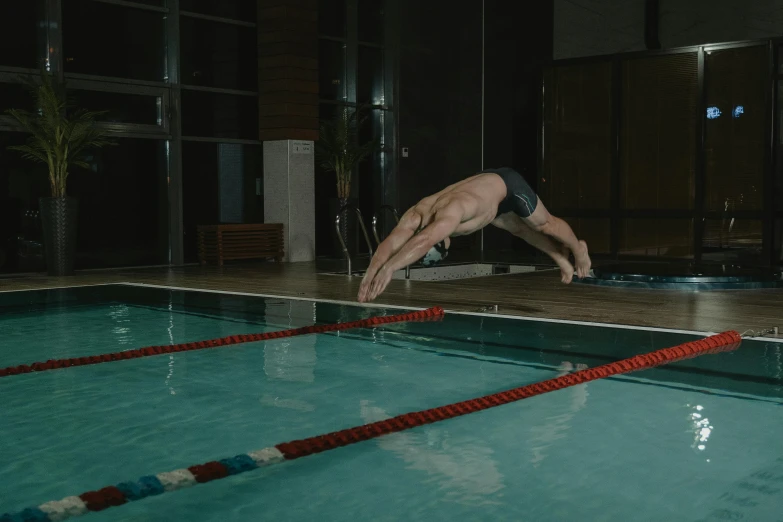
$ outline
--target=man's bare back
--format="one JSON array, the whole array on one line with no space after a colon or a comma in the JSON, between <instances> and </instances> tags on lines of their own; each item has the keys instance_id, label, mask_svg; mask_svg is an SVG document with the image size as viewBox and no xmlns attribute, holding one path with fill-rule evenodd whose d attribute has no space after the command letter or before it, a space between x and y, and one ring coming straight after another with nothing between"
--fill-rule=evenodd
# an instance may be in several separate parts
<instances>
[{"instance_id":1,"label":"man's bare back","mask_svg":"<svg viewBox=\"0 0 783 522\"><path fill-rule=\"evenodd\" d=\"M393 272L422 259L442 259L447 253L452 236L467 235L483 228L490 223L519 237L550 256L561 269L561 278L564 283L570 283L575 271L580 278L588 275L591 264L585 241L579 241L565 222L549 213L546 208L521 175L512 169L503 168L480 173L447 187L435 194L424 198L406 212L390 235L380 244L364 276L358 295L359 302L372 301L383 291L391 279ZM576 269L569 260L571 254L575 257Z\"/></svg>"},{"instance_id":2,"label":"man's bare back","mask_svg":"<svg viewBox=\"0 0 783 522\"><path fill-rule=\"evenodd\" d=\"M495 174L481 173L449 186L435 194L424 198L405 213L417 214L413 218L419 221L418 228L422 229L430 224L439 212L452 212L460 215L460 223L450 236L468 235L483 228L493 221L496 215L499 202L506 196L506 189L501 179Z\"/></svg>"}]
</instances>

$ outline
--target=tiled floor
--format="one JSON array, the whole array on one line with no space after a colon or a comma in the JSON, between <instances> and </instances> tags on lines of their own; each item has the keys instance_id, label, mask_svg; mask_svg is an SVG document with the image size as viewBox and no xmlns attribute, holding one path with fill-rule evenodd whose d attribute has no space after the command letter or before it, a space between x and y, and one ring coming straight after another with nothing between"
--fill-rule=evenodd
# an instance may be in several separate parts
<instances>
[{"instance_id":1,"label":"tiled floor","mask_svg":"<svg viewBox=\"0 0 783 522\"><path fill-rule=\"evenodd\" d=\"M443 306L446 310L477 311L481 308L497 304L499 314L543 318L715 332L733 329L743 332L748 329L759 330L774 326L783 327L783 289L705 291L696 293L673 290L624 289L575 284L563 285L555 269L518 274L507 274L448 281L416 281L394 280L376 302L380 304L418 307ZM51 278L43 276L0 279L0 291L35 289L51 287L129 282L189 288L354 302L361 278L324 274L344 269L340 263L298 263L277 265L271 262L231 264L221 268L199 266L83 272L69 278Z\"/></svg>"}]
</instances>

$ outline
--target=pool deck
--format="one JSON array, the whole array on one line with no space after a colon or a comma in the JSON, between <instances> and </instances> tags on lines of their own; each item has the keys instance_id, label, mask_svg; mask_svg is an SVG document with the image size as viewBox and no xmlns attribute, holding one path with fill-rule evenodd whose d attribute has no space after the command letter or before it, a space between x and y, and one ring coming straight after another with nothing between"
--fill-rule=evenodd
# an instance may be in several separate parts
<instances>
[{"instance_id":1,"label":"pool deck","mask_svg":"<svg viewBox=\"0 0 783 522\"><path fill-rule=\"evenodd\" d=\"M501 275L437 282L393 280L375 304L415 307L441 306L452 311L477 311L481 307L498 305L498 314L515 316L709 332L759 330L777 326L783 330L783 289L724 290L685 292L676 290L612 288L578 284L562 285L556 269L530 273ZM355 302L360 278L322 273L341 269L315 262L274 264L270 262L231 264L223 267L207 266L168 267L78 272L72 277L52 278L42 275L0 279L0 292L7 291L115 283L135 283L217 291L261 294L311 299Z\"/></svg>"}]
</instances>

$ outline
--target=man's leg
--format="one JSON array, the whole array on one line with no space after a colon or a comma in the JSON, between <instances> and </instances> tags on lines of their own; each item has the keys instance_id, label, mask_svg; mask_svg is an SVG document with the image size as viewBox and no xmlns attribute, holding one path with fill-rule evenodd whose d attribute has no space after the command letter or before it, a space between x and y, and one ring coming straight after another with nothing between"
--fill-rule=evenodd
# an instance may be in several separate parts
<instances>
[{"instance_id":1,"label":"man's leg","mask_svg":"<svg viewBox=\"0 0 783 522\"><path fill-rule=\"evenodd\" d=\"M506 231L522 239L534 247L550 256L560 269L562 282L567 284L571 282L574 274L574 268L569 260L569 250L565 245L559 244L549 237L535 230L529 226L518 216L512 213L508 213L498 216L491 224Z\"/></svg>"},{"instance_id":2,"label":"man's leg","mask_svg":"<svg viewBox=\"0 0 783 522\"><path fill-rule=\"evenodd\" d=\"M583 278L588 276L591 266L591 262L585 241L578 240L570 226L566 222L559 218L550 214L543 203L539 198L537 206L532 214L523 220L530 228L552 238L566 247L573 253L575 259L576 271L578 277Z\"/></svg>"}]
</instances>

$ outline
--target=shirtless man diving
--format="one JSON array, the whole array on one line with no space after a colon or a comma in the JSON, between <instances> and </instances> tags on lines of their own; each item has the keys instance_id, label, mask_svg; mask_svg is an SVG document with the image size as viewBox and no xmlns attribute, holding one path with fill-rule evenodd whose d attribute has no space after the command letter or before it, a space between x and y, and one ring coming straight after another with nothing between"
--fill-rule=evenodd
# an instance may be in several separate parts
<instances>
[{"instance_id":1,"label":"shirtless man diving","mask_svg":"<svg viewBox=\"0 0 783 522\"><path fill-rule=\"evenodd\" d=\"M363 278L357 298L360 303L375 300L386 288L395 272L423 258L423 264L431 265L446 257L450 243L450 237L470 234L490 224L509 232L549 255L560 268L562 283L571 283L575 271L579 278L587 277L591 266L586 243L577 239L569 225L548 212L543 203L519 173L510 168L488 169L448 187L423 199L405 213L389 236L379 245ZM569 260L570 254L574 254L575 268Z\"/></svg>"}]
</instances>

